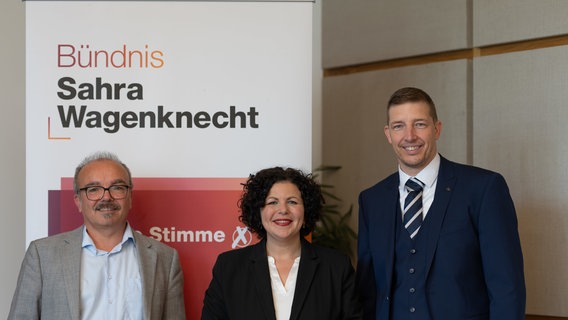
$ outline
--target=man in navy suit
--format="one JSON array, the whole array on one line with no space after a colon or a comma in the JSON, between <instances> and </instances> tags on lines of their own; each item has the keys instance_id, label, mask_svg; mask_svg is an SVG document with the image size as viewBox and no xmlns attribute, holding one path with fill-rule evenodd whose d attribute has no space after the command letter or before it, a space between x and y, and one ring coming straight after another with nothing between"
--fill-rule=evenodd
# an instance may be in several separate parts
<instances>
[{"instance_id":1,"label":"man in navy suit","mask_svg":"<svg viewBox=\"0 0 568 320\"><path fill-rule=\"evenodd\" d=\"M364 307L365 319L387 320L391 319L450 320L509 320L524 319L526 297L522 255L514 205L504 178L498 173L449 161L438 154L436 143L443 127L437 116L434 103L427 93L417 88L401 88L392 95L387 105L387 122L384 132L398 160L398 171L360 194L359 199L359 224L357 285ZM403 212L411 213L413 204L405 205L405 199L412 190L406 190L405 185L410 178L418 179L416 197L412 196L418 207L412 221L405 220Z\"/></svg>"}]
</instances>

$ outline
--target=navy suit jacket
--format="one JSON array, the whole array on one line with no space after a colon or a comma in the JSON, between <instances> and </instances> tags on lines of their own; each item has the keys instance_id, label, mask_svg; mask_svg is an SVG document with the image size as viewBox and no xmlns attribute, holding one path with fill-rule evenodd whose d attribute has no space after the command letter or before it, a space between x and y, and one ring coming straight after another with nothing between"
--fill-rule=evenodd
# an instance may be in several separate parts
<instances>
[{"instance_id":1,"label":"navy suit jacket","mask_svg":"<svg viewBox=\"0 0 568 320\"><path fill-rule=\"evenodd\" d=\"M513 202L504 178L500 174L480 168L454 163L442 157L434 199L425 219L431 219L426 248L426 294L431 318L437 320L483 319L502 320L524 319L526 298L522 254L517 227L517 220ZM359 224L357 286L363 305L365 319L388 320L390 312L390 297L392 292L395 245L395 219L400 219L399 203L399 174L395 173L359 195Z\"/></svg>"},{"instance_id":2,"label":"navy suit jacket","mask_svg":"<svg viewBox=\"0 0 568 320\"><path fill-rule=\"evenodd\" d=\"M213 269L213 277L205 295L202 319L209 320L216 319L276 320L266 250L266 241L264 240L255 245L222 253L218 258ZM290 320L337 319L362 319L362 312L359 301L355 298L355 275L349 257L332 249L316 246L302 239L301 256L291 313Z\"/></svg>"}]
</instances>

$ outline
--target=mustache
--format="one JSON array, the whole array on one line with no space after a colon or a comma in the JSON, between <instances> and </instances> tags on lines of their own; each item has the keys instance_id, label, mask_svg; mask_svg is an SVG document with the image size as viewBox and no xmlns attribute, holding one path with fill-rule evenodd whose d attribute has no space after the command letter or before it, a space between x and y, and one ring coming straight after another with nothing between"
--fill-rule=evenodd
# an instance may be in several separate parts
<instances>
[{"instance_id":1,"label":"mustache","mask_svg":"<svg viewBox=\"0 0 568 320\"><path fill-rule=\"evenodd\" d=\"M121 208L122 207L118 204L114 202L103 202L101 203L100 203L95 206L95 210L120 210Z\"/></svg>"}]
</instances>

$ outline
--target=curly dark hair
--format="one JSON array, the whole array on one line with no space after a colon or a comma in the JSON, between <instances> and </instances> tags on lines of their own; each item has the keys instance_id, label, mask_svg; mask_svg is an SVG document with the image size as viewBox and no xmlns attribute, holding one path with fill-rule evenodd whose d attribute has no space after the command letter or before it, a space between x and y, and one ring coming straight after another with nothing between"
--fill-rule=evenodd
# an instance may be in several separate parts
<instances>
[{"instance_id":1,"label":"curly dark hair","mask_svg":"<svg viewBox=\"0 0 568 320\"><path fill-rule=\"evenodd\" d=\"M304 205L304 224L300 231L302 237L307 235L313 231L320 217L324 202L320 186L314 179L313 174L305 174L300 170L292 168L273 167L261 170L255 174L251 174L246 183L243 183L243 193L238 203L241 213L238 219L249 228L251 232L256 233L259 238L264 239L266 236L266 231L263 227L261 217L261 210L265 205L266 198L273 185L278 182L289 181L297 186L301 194Z\"/></svg>"}]
</instances>

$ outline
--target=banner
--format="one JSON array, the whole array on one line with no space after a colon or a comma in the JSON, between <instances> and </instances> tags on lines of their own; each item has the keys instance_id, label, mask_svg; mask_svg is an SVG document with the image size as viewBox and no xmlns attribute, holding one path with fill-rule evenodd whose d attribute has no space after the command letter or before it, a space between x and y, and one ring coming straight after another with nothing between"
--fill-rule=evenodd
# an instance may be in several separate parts
<instances>
[{"instance_id":1,"label":"banner","mask_svg":"<svg viewBox=\"0 0 568 320\"><path fill-rule=\"evenodd\" d=\"M237 202L244 182L250 173L276 165L297 167L306 171L311 170L312 2L296 2L72 1L27 1L26 6L26 235L27 243L35 239L73 229L81 225L82 217L73 204L72 179L76 165L87 155L99 150L114 151L130 168L134 178L133 207L128 218L134 229L178 249L184 271L186 304L188 319L199 319L205 289L210 281L212 265L220 252L248 245L257 241L238 220L239 213Z\"/></svg>"}]
</instances>

